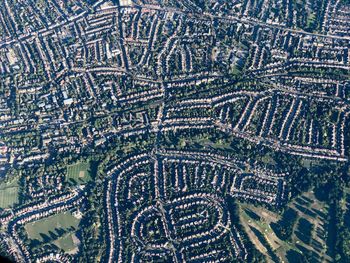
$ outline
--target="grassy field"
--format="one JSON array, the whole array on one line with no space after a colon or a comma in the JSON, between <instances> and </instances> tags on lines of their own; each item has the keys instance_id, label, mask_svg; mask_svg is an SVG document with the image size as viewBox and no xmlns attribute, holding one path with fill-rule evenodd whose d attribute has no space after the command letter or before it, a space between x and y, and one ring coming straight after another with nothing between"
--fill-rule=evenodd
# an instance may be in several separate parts
<instances>
[{"instance_id":1,"label":"grassy field","mask_svg":"<svg viewBox=\"0 0 350 263\"><path fill-rule=\"evenodd\" d=\"M79 225L80 219L76 218L71 212L62 212L57 214L34 222L26 224L24 227L30 240L35 241L35 244L53 244L65 251L67 253L73 254L77 252L79 241L75 234L75 232Z\"/></svg>"},{"instance_id":2,"label":"grassy field","mask_svg":"<svg viewBox=\"0 0 350 263\"><path fill-rule=\"evenodd\" d=\"M18 201L18 190L19 188L17 179L16 178L11 181L7 183L4 183L0 184L0 208L6 208L10 207L15 203Z\"/></svg>"},{"instance_id":3,"label":"grassy field","mask_svg":"<svg viewBox=\"0 0 350 263\"><path fill-rule=\"evenodd\" d=\"M240 204L240 215L242 224L250 239L259 251L263 253L268 258L269 262L276 262L275 258L282 262L298 262L298 256L307 254L311 262L331 262L331 258L327 253L327 240L326 236L328 224L327 215L329 206L325 203L317 200L312 192L307 192L293 201L287 206L297 212L297 219L293 229L292 234L289 240L281 240L275 232L272 226L281 219L281 215L264 208L255 206L250 204Z\"/></svg>"},{"instance_id":4,"label":"grassy field","mask_svg":"<svg viewBox=\"0 0 350 263\"><path fill-rule=\"evenodd\" d=\"M40 241L40 242L44 242L48 241L52 239L56 239L64 233L74 231L78 227L80 220L73 216L71 212L64 212L30 223L26 224L25 229L30 239L36 239Z\"/></svg>"},{"instance_id":5,"label":"grassy field","mask_svg":"<svg viewBox=\"0 0 350 263\"><path fill-rule=\"evenodd\" d=\"M197 144L205 148L212 148L224 150L232 150L234 149L230 146L231 142L232 141L228 140L221 139L214 142L208 138L207 137L195 136L194 138L188 139L181 138L179 141L179 145L181 149L183 149L187 146L193 144Z\"/></svg>"},{"instance_id":6,"label":"grassy field","mask_svg":"<svg viewBox=\"0 0 350 263\"><path fill-rule=\"evenodd\" d=\"M79 243L74 233L69 233L65 235L58 239L53 242L55 245L63 250L67 253L73 253L77 251L77 246Z\"/></svg>"},{"instance_id":7,"label":"grassy field","mask_svg":"<svg viewBox=\"0 0 350 263\"><path fill-rule=\"evenodd\" d=\"M315 22L316 16L314 13L309 13L307 16L307 27L313 26L311 25Z\"/></svg>"},{"instance_id":8,"label":"grassy field","mask_svg":"<svg viewBox=\"0 0 350 263\"><path fill-rule=\"evenodd\" d=\"M88 162L80 162L75 164L67 166L67 180L73 183L85 183L91 180L90 165L90 163Z\"/></svg>"}]
</instances>

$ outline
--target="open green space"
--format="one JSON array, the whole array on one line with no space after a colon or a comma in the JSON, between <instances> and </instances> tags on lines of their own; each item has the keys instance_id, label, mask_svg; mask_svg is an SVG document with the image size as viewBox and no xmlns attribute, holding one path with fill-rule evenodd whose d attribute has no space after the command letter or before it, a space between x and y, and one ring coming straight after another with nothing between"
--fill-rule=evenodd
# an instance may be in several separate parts
<instances>
[{"instance_id":1,"label":"open green space","mask_svg":"<svg viewBox=\"0 0 350 263\"><path fill-rule=\"evenodd\" d=\"M329 207L326 202L320 201L316 199L314 193L311 191L303 194L288 204L283 213L274 212L262 207L258 207L251 204L244 203L240 204L240 216L242 224L250 239L258 250L262 253L272 262L276 262L276 257L281 262L294 262L293 259L299 260L300 258L310 260L307 262L329 262L331 258L328 251L328 231L329 221L328 219ZM286 227L282 230L289 230L282 233L279 228L280 225Z\"/></svg>"},{"instance_id":2,"label":"open green space","mask_svg":"<svg viewBox=\"0 0 350 263\"><path fill-rule=\"evenodd\" d=\"M18 201L18 188L19 190L18 182L17 178L13 178L12 180L0 184L0 208L6 208L10 207Z\"/></svg>"},{"instance_id":3,"label":"open green space","mask_svg":"<svg viewBox=\"0 0 350 263\"><path fill-rule=\"evenodd\" d=\"M25 229L30 239L36 239L41 242L47 242L51 240L54 240L61 236L65 233L75 231L79 224L80 220L75 217L71 212L62 212L55 215L33 222L25 225Z\"/></svg>"},{"instance_id":4,"label":"open green space","mask_svg":"<svg viewBox=\"0 0 350 263\"><path fill-rule=\"evenodd\" d=\"M90 162L78 162L78 163L70 165L67 168L67 178L66 176L67 181L77 184L85 183L91 180L91 171Z\"/></svg>"},{"instance_id":5,"label":"open green space","mask_svg":"<svg viewBox=\"0 0 350 263\"><path fill-rule=\"evenodd\" d=\"M76 218L71 212L61 212L57 214L25 225L24 228L31 243L32 248L40 246L43 244L54 245L58 247L67 253L73 254L78 251L78 246L80 242L76 235L76 231L78 228L81 219Z\"/></svg>"},{"instance_id":6,"label":"open green space","mask_svg":"<svg viewBox=\"0 0 350 263\"><path fill-rule=\"evenodd\" d=\"M54 244L66 252L74 252L74 251L77 247L78 243L78 239L76 237L74 233L70 233L65 235L53 242Z\"/></svg>"},{"instance_id":7,"label":"open green space","mask_svg":"<svg viewBox=\"0 0 350 263\"><path fill-rule=\"evenodd\" d=\"M309 13L307 16L307 27L308 29L312 29L314 26L314 24L316 20L316 15L313 13Z\"/></svg>"}]
</instances>

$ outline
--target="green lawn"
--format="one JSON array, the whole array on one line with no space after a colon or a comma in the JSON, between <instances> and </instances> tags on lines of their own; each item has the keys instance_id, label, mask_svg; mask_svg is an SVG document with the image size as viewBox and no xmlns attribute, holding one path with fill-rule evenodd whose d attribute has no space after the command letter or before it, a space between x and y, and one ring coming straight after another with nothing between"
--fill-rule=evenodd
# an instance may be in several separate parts
<instances>
[{"instance_id":1,"label":"green lawn","mask_svg":"<svg viewBox=\"0 0 350 263\"><path fill-rule=\"evenodd\" d=\"M71 165L70 164L67 168L67 181L70 181L74 183L85 183L91 180L90 167L90 163L88 162L78 162L78 163Z\"/></svg>"},{"instance_id":2,"label":"green lawn","mask_svg":"<svg viewBox=\"0 0 350 263\"><path fill-rule=\"evenodd\" d=\"M317 200L313 192L311 191L302 194L291 202L287 206L297 212L297 220L294 225L290 240L281 240L276 234L272 226L282 218L280 214L262 207L258 207L252 204L244 203L240 203L240 214L241 222L250 239L259 251L266 255L271 261L271 253L267 253L267 248L262 244L257 236L252 229L258 230L265 238L269 244L272 252L278 257L285 262L292 262L288 260L293 256L287 254L292 250L302 254L308 252L313 253L312 262L330 262L330 258L327 252L328 213L329 207L325 202Z\"/></svg>"},{"instance_id":3,"label":"green lawn","mask_svg":"<svg viewBox=\"0 0 350 263\"><path fill-rule=\"evenodd\" d=\"M17 179L16 178L9 182L0 184L0 208L6 208L10 207L15 203L18 201L18 190L19 188Z\"/></svg>"},{"instance_id":4,"label":"green lawn","mask_svg":"<svg viewBox=\"0 0 350 263\"><path fill-rule=\"evenodd\" d=\"M67 252L71 252L75 250L76 249L78 244L76 243L75 243L74 239L76 239L75 235L74 233L70 233L66 235L65 235L62 237L53 242L54 244L63 250L67 253Z\"/></svg>"},{"instance_id":5,"label":"green lawn","mask_svg":"<svg viewBox=\"0 0 350 263\"><path fill-rule=\"evenodd\" d=\"M42 242L47 242L52 240L56 240L59 237L64 233L75 231L79 224L80 220L73 216L71 212L62 212L55 215L33 222L25 225L25 229L30 239L36 239Z\"/></svg>"},{"instance_id":6,"label":"green lawn","mask_svg":"<svg viewBox=\"0 0 350 263\"><path fill-rule=\"evenodd\" d=\"M309 13L307 17L307 27L310 27L314 22L316 18L316 15L313 13Z\"/></svg>"}]
</instances>

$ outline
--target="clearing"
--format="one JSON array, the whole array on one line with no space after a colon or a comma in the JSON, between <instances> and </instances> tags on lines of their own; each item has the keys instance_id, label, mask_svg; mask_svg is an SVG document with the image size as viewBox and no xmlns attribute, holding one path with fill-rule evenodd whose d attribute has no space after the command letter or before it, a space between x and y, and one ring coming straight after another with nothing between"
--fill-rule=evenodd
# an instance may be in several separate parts
<instances>
[{"instance_id":1,"label":"clearing","mask_svg":"<svg viewBox=\"0 0 350 263\"><path fill-rule=\"evenodd\" d=\"M292 208L297 214L297 218L296 222L292 228L292 233L289 240L281 240L276 234L271 226L282 218L281 214L274 212L262 207L257 207L251 204L243 203L239 204L241 222L250 239L254 244L258 250L266 256L269 262L274 262L272 258L277 257L280 261L289 262L294 262L290 256L294 254L289 250L293 250L301 254L306 254L315 262L332 262L331 258L327 253L327 240L326 236L328 224L327 215L329 208L326 203L316 199L314 193L311 191L303 194L292 201L286 208Z\"/></svg>"},{"instance_id":2,"label":"clearing","mask_svg":"<svg viewBox=\"0 0 350 263\"><path fill-rule=\"evenodd\" d=\"M70 165L67 168L67 178L66 176L67 181L69 181L75 184L82 184L87 182L91 180L90 163L91 162L78 162L78 163Z\"/></svg>"},{"instance_id":3,"label":"clearing","mask_svg":"<svg viewBox=\"0 0 350 263\"><path fill-rule=\"evenodd\" d=\"M12 206L18 201L18 190L19 188L18 183L18 179L16 178L14 178L8 182L1 183L0 186L0 208L8 208Z\"/></svg>"},{"instance_id":4,"label":"clearing","mask_svg":"<svg viewBox=\"0 0 350 263\"><path fill-rule=\"evenodd\" d=\"M75 254L78 251L79 239L76 237L75 232L79 225L80 221L81 220L76 217L70 212L62 212L57 214L34 222L26 224L24 227L28 235L29 239L34 240L40 243L50 243L54 244L63 250L67 253Z\"/></svg>"}]
</instances>

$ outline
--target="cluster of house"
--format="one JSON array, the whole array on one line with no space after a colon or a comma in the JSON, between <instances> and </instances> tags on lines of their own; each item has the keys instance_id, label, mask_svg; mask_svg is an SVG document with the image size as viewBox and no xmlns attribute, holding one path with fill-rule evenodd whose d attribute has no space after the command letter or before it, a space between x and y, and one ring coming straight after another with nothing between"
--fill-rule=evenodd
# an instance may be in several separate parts
<instances>
[{"instance_id":1,"label":"cluster of house","mask_svg":"<svg viewBox=\"0 0 350 263\"><path fill-rule=\"evenodd\" d=\"M170 107L165 108L164 117L162 123L162 131L182 129L201 129L216 128L226 133L230 133L256 143L262 143L277 150L307 157L344 161L348 158L345 151L345 142L346 130L349 124L349 109L345 103L339 103L339 99L313 97L309 94L287 93L274 88L269 88L262 91L255 91L254 86L250 86L248 90L233 92L208 98L182 100ZM330 116L336 116L333 120Z\"/></svg>"},{"instance_id":2,"label":"cluster of house","mask_svg":"<svg viewBox=\"0 0 350 263\"><path fill-rule=\"evenodd\" d=\"M43 255L35 261L37 262L35 263L43 263L48 262L53 263L57 262L58 263L68 263L72 261L72 257L66 254L58 253L50 253L46 255Z\"/></svg>"},{"instance_id":3,"label":"cluster of house","mask_svg":"<svg viewBox=\"0 0 350 263\"><path fill-rule=\"evenodd\" d=\"M109 178L105 189L105 206L107 218L108 240L108 253L110 262L117 261L121 262L129 257L141 259L176 257L177 260L188 260L188 255L183 254L184 247L191 249L197 248L201 255L194 253L191 257L210 258L211 254L202 247L209 244L214 248L224 235L229 234L235 256L246 258L246 252L239 235L230 220L227 208L223 206L221 198L227 194L243 200L277 206L283 204L287 198L285 174L277 174L272 171L257 167L249 173L245 172L246 164L211 152L164 150L133 155L118 163L110 166ZM128 251L123 237L131 238L138 247L133 250L137 254L129 255L119 251ZM218 251L219 255L223 257L230 256ZM215 226L211 226L210 222L216 222ZM132 214L127 219L125 214ZM169 245L176 239L176 244ZM209 193L216 192L215 196ZM215 217L215 220L207 218Z\"/></svg>"},{"instance_id":4,"label":"cluster of house","mask_svg":"<svg viewBox=\"0 0 350 263\"><path fill-rule=\"evenodd\" d=\"M0 173L11 166L17 169L36 169L42 167L57 154L64 156L82 153L105 145L109 139L120 136L127 137L148 133L160 135L179 130L210 130L219 131L285 152L306 157L342 161L348 160L346 138L349 127L349 82L348 78L350 55L349 8L340 1L324 0L325 9L316 8L310 1L296 11L289 1L262 1L261 5L255 5L253 1L206 1L201 7L194 1L167 1L160 5L158 1L149 0L97 1L92 4L82 1L41 0L39 6L30 1L4 0L0 4L0 74L2 78L0 88ZM239 233L235 231L222 206L207 194L186 193L192 190L207 189L222 194L230 194L240 199L278 205L284 202L286 193L284 176L260 169L245 174L236 162L210 152L162 151L157 149L154 153L139 153L116 165L110 164L105 190L105 209L107 217L107 253L109 262L122 262L125 249L122 236L130 237L124 226L129 221L125 217L128 206L133 207L144 216L145 212L140 207L144 205L162 219L162 232L170 241L166 244L154 244L151 250L143 253L148 257L156 256L175 257L180 261L184 257L169 236L173 225L184 231L209 221L206 216L218 217L214 232L192 233L187 238L190 247L211 243L215 247L216 238L228 234L237 257L246 257L246 251L240 243ZM7 240L13 254L28 260L30 256L17 232L16 227L78 205L80 198L62 193L62 177L53 179L45 173L37 178L27 178L27 195L33 198L33 204L21 208L0 219L1 224L7 228ZM209 206L214 211L189 214L180 218L178 223L167 216L173 195L181 195L175 210L193 210L197 206ZM193 261L225 256L218 248L189 257ZM144 247L143 241L138 240L145 229L142 220L148 220L148 216L135 221L133 238ZM301 30L315 20L323 22L321 32ZM45 255L42 261L65 261L64 255ZM48 195L50 202L40 203L34 201ZM153 208L150 200L157 200ZM240 78L244 84L236 84Z\"/></svg>"},{"instance_id":5,"label":"cluster of house","mask_svg":"<svg viewBox=\"0 0 350 263\"><path fill-rule=\"evenodd\" d=\"M23 237L22 239L23 233L18 233L18 228L30 222L39 220L48 216L77 207L82 203L84 198L82 188L73 190L67 194L61 194L48 200L32 203L21 208L12 210L10 214L1 216L0 221L1 226L5 231L6 236L5 245L12 248L10 252L17 262L30 262L33 257L24 242Z\"/></svg>"},{"instance_id":6,"label":"cluster of house","mask_svg":"<svg viewBox=\"0 0 350 263\"><path fill-rule=\"evenodd\" d=\"M210 82L228 75L231 68L246 66L249 75L274 77L277 84L265 84L292 97L295 89L286 89L279 75L294 67L306 67L316 69L328 68L349 70L349 42L344 34L318 35L267 23L261 23L251 14L250 2L239 12L243 17L233 18L231 12L237 12L241 5L229 6L223 3L210 3L212 9L200 18L195 15L200 9L192 7L191 11L175 2L169 3L169 8L163 8L146 1L139 5L137 1L127 2L122 9L107 0L95 3L93 15L84 5L76 3L55 5L53 1L48 1L47 6L55 6L55 12L62 21L55 23L46 20L36 24L41 30L18 31L19 37L15 39L9 36L0 43L1 72L5 77L8 90L1 99L2 116L0 122L5 138L6 154L1 154L0 162L7 164L32 167L41 164L51 157L50 149L54 148L61 153L79 153L87 147L99 146L112 136L129 136L145 132L146 123L141 127L115 127L108 123L100 129L92 130L90 136L75 132L76 126L84 126L91 116L91 108L95 108L98 116L113 115L113 109L117 106L125 107L163 101L169 91ZM343 121L333 125L333 138L334 152L311 154L315 147L312 142L318 139L309 139L311 150L307 151L304 146L289 146L268 139L266 143L299 155L340 160L345 160L342 130L346 129L344 122L348 119L345 107ZM237 136L249 138L253 141L263 141L245 133L259 108L269 99L262 97L251 99L240 114L240 119L235 123L234 132ZM209 117L164 119L163 132L180 129L207 129L214 125ZM296 97L280 129L285 141L290 138L295 118L303 111L303 102ZM11 5L13 1L5 1L5 8L1 16L5 28L16 25L16 12ZM346 17L344 5L335 6L328 1L328 27L339 22L331 13L338 12L341 17ZM37 130L42 138L37 141L35 133L28 136L34 141L29 145L22 139L18 140L18 131ZM307 124L311 137L323 132L314 130L316 125ZM271 102L267 111L282 114ZM36 10L30 4L27 11L31 13ZM222 114L231 115L224 106ZM347 96L345 91L333 96ZM264 124L272 123L268 117ZM314 93L305 95L321 97ZM8 18L12 23L5 23ZM246 44L237 45L240 41ZM223 44L222 36L226 36ZM338 81L337 86L343 85Z\"/></svg>"},{"instance_id":7,"label":"cluster of house","mask_svg":"<svg viewBox=\"0 0 350 263\"><path fill-rule=\"evenodd\" d=\"M32 198L36 199L42 197L53 195L60 193L63 189L63 183L65 179L63 175L61 174L46 174L41 177L30 178L27 182L28 193Z\"/></svg>"},{"instance_id":8,"label":"cluster of house","mask_svg":"<svg viewBox=\"0 0 350 263\"><path fill-rule=\"evenodd\" d=\"M137 251L142 251L141 255L133 255L134 258L144 259L144 257L163 258L169 254L177 259L173 261L184 262L182 261L191 262L191 260L229 260L232 255L236 258L246 259L246 251L239 234L235 228L231 223L228 212L222 205L222 200L218 197L214 195L205 193L194 193L185 195L169 200L163 202L159 201L154 205L145 208L137 212L132 221L131 236L138 247ZM230 249L226 248L222 249L218 248L215 251L215 245L221 242L223 237L228 235L231 243L229 247L234 250L229 253ZM160 228L151 230L146 226L152 223ZM154 231L157 231L157 238L152 237ZM206 249L210 244L210 250Z\"/></svg>"},{"instance_id":9,"label":"cluster of house","mask_svg":"<svg viewBox=\"0 0 350 263\"><path fill-rule=\"evenodd\" d=\"M282 205L287 198L285 189L286 187L286 182L282 176L278 176L274 175L273 177L267 176L266 175L265 171L252 174L242 174L236 177L231 191L232 195L246 200L250 200L260 202L264 202L268 204L278 205Z\"/></svg>"}]
</instances>

